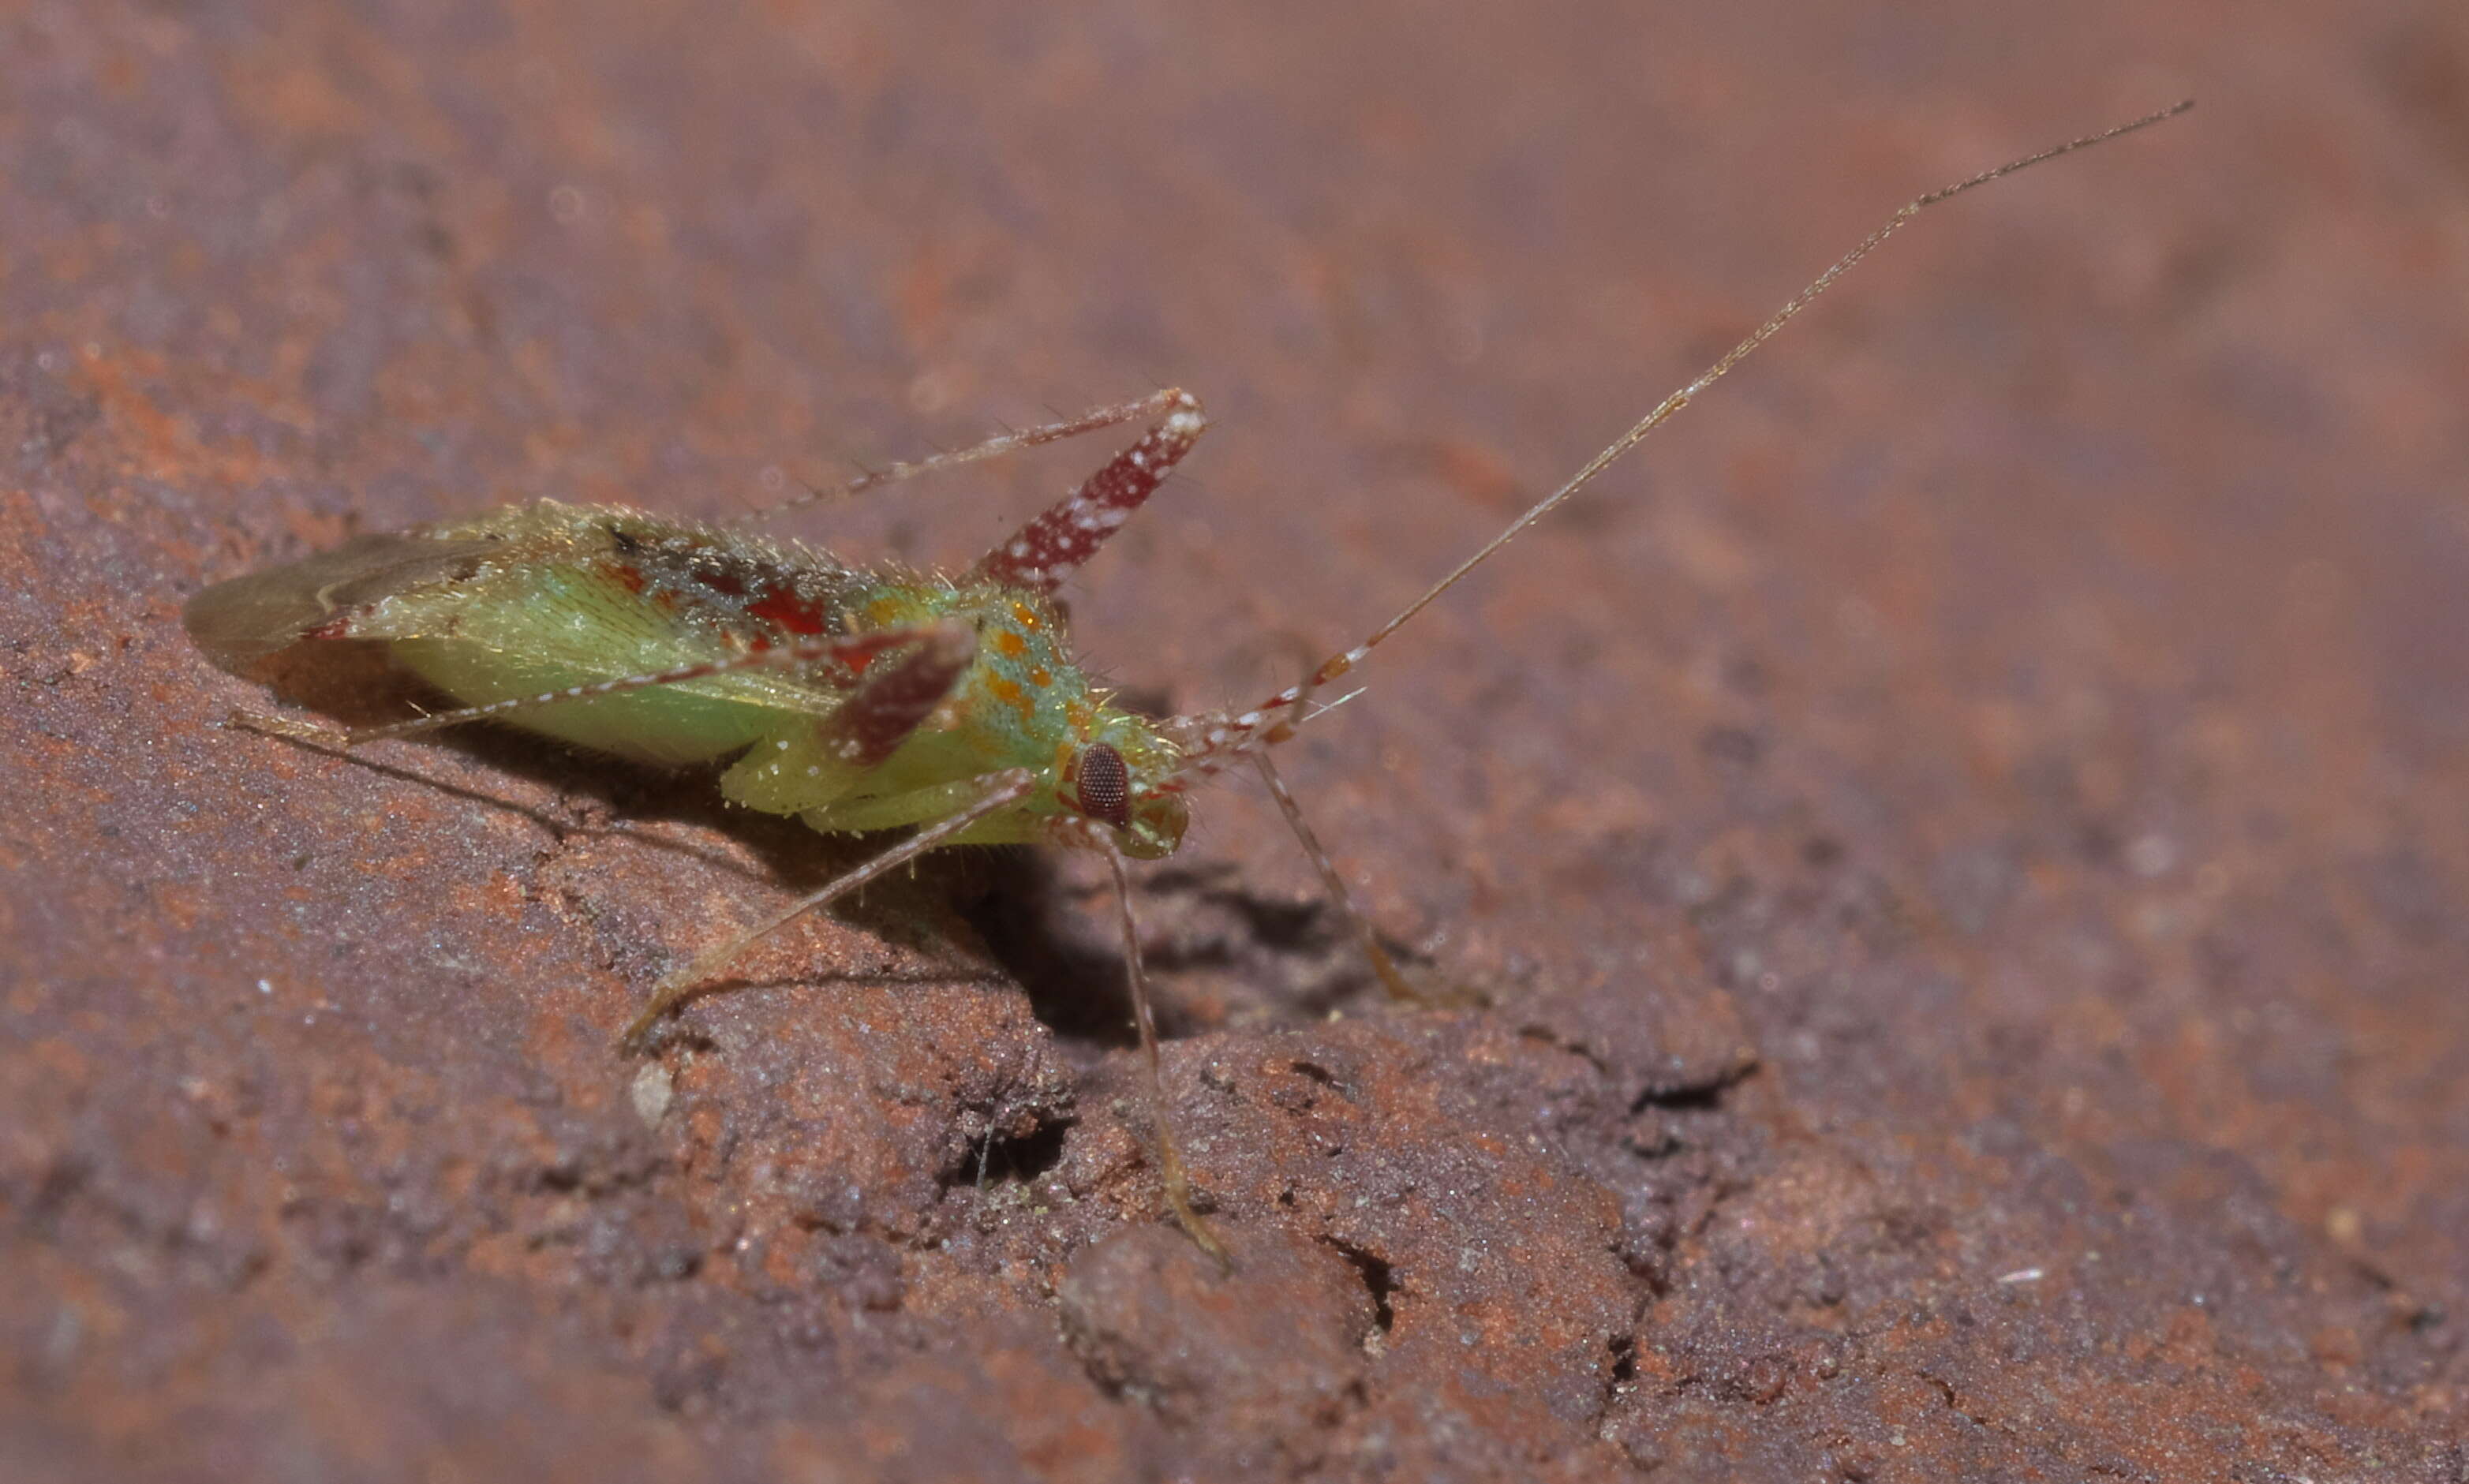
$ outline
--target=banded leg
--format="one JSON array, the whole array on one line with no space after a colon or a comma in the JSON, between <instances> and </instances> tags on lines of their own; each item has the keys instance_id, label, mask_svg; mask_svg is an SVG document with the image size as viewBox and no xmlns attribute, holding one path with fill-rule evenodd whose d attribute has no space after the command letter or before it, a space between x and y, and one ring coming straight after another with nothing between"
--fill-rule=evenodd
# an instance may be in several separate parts
<instances>
[{"instance_id":1,"label":"banded leg","mask_svg":"<svg viewBox=\"0 0 2469 1484\"><path fill-rule=\"evenodd\" d=\"M693 996L705 980L759 940L805 913L824 905L940 845L977 822L1018 801L1032 788L1034 776L1028 769L1018 768L984 776L985 791L970 806L898 843L720 945L702 953L682 969L664 976L655 985L652 999L619 1038L621 1050L638 1051L652 1027L665 1015Z\"/></svg>"},{"instance_id":2,"label":"banded leg","mask_svg":"<svg viewBox=\"0 0 2469 1484\"><path fill-rule=\"evenodd\" d=\"M970 577L1052 595L1153 494L1208 426L1197 397L1171 389L1155 397L1165 414L1144 434L1063 499L1027 524L975 563Z\"/></svg>"},{"instance_id":3,"label":"banded leg","mask_svg":"<svg viewBox=\"0 0 2469 1484\"><path fill-rule=\"evenodd\" d=\"M1169 387L1135 400L1099 407L1071 419L1028 428L1008 431L974 445L911 461L899 462L834 486L810 487L783 501L719 522L727 529L751 525L821 503L834 502L889 485L1136 421L1166 417L1182 405L1198 406L1188 394Z\"/></svg>"}]
</instances>

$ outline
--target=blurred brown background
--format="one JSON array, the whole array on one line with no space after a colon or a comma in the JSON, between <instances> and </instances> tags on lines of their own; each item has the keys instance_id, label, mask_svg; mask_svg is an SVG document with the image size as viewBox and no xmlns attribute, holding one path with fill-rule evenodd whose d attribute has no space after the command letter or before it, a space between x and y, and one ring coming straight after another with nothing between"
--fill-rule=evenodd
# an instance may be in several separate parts
<instances>
[{"instance_id":1,"label":"blurred brown background","mask_svg":"<svg viewBox=\"0 0 2469 1484\"><path fill-rule=\"evenodd\" d=\"M2444 5L626 6L473 4L10 6L0 23L0 1472L15 1478L968 1477L2468 1479L2469 1194L2469 18ZM1104 896L1078 862L955 858L782 939L645 1062L610 1042L662 968L852 857L849 845L721 811L707 789L476 735L339 761L214 724L263 693L202 663L176 618L200 584L367 531L543 493L716 514L779 489L1172 381L1204 394L1219 424L1178 481L1070 593L1091 661L1139 696L1187 708L1238 698L1386 615L1918 190L2192 93L2193 116L1935 211L1638 457L1384 650L1364 696L1290 750L1289 774L1388 933L1491 1011L1393 1015L1373 1001L1272 810L1234 785L1142 894L1195 1171L1244 1261L1221 1281L1163 1223L1140 1148ZM1104 456L1088 445L793 523L843 555L960 563Z\"/></svg>"}]
</instances>

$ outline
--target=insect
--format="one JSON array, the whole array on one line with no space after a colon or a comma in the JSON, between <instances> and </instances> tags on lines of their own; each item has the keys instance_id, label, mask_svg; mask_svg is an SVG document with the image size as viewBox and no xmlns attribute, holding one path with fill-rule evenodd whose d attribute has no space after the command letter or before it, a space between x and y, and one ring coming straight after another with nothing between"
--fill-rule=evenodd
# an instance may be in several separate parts
<instances>
[{"instance_id":1,"label":"insect","mask_svg":"<svg viewBox=\"0 0 2469 1484\"><path fill-rule=\"evenodd\" d=\"M240 712L241 725L341 748L476 721L497 721L613 757L662 765L727 765L718 785L728 800L833 833L913 832L780 912L714 946L658 981L622 1039L630 1048L757 938L934 849L965 844L1044 843L1101 854L1113 870L1164 1202L1193 1241L1223 1263L1226 1253L1194 1205L1161 1086L1157 1042L1126 863L1171 855L1187 829L1189 794L1222 771L1248 767L1263 780L1381 982L1398 998L1419 999L1358 908L1275 768L1270 753L1316 716L1315 697L1467 573L1586 485L1739 363L1922 210L2001 176L2183 113L2186 103L1996 168L1909 202L1740 342L1389 621L1256 706L1151 719L1114 705L1076 664L1055 593L1156 491L1208 425L1197 399L1173 389L809 492L727 525L690 524L622 507L532 503L378 536L205 588L185 608L187 629L213 659L235 672L298 643L381 644L401 665L459 702L458 708L366 729ZM747 521L1083 433L1134 422L1146 430L1080 486L956 577L867 568L745 532Z\"/></svg>"}]
</instances>

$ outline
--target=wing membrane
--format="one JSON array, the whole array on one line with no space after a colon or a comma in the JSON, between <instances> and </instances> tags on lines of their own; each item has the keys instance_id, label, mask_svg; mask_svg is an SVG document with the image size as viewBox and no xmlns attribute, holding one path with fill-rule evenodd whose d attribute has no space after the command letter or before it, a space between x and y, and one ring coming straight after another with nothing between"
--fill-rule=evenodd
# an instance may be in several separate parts
<instances>
[{"instance_id":1,"label":"wing membrane","mask_svg":"<svg viewBox=\"0 0 2469 1484\"><path fill-rule=\"evenodd\" d=\"M360 536L333 550L214 584L195 596L183 609L184 628L218 667L238 674L304 638L342 613L398 592L454 580L491 553L494 542L437 538L412 533Z\"/></svg>"}]
</instances>

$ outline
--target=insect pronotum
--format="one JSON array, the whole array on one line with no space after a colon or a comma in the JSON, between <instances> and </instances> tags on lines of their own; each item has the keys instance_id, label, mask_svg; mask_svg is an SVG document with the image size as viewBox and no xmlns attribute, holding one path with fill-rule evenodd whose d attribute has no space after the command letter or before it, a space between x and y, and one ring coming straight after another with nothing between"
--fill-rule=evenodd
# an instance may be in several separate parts
<instances>
[{"instance_id":1,"label":"insect pronotum","mask_svg":"<svg viewBox=\"0 0 2469 1484\"><path fill-rule=\"evenodd\" d=\"M1165 1204L1192 1240L1222 1263L1226 1252L1195 1208L1161 1084L1157 1041L1125 864L1178 848L1192 788L1230 767L1249 766L1262 778L1380 981L1398 998L1419 997L1389 957L1277 772L1269 754L1314 717L1313 698L1481 562L1590 482L1733 368L1922 210L2001 176L2171 118L2193 104L2185 103L2009 163L1912 200L1799 291L1741 342L1387 622L1255 706L1151 719L1113 706L1074 663L1054 593L1155 491L1207 426L1198 400L1178 388L876 472L720 525L688 524L629 509L538 502L376 537L208 587L186 606L187 629L216 661L236 672L302 640L376 642L460 708L359 730L241 712L241 725L342 748L479 720L498 721L619 758L666 765L730 763L718 781L727 799L834 833L914 832L786 908L708 948L658 981L621 1042L638 1048L657 1022L761 936L929 851L948 845L1043 842L1101 854L1113 873ZM742 533L746 521L1098 429L1138 422L1147 430L1074 491L956 577L857 567L819 552Z\"/></svg>"}]
</instances>

